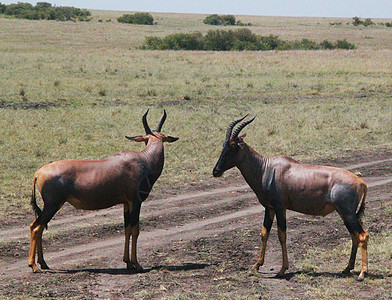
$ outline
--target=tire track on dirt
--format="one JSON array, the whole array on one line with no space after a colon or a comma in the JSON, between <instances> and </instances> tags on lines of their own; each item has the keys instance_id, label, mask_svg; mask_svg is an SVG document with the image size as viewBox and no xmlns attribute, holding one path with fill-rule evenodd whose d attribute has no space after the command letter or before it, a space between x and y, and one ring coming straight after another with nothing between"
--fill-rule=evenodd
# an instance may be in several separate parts
<instances>
[{"instance_id":1,"label":"tire track on dirt","mask_svg":"<svg viewBox=\"0 0 392 300\"><path fill-rule=\"evenodd\" d=\"M88 220L93 220L99 217L105 217L108 221L106 222L114 222L110 218L115 216L117 221L119 215L122 219L122 207L115 207L104 210L89 212L84 212L78 216L69 216L59 219L54 218L50 223L50 227L55 229L56 231L58 227L68 230L94 225ZM209 197L222 194L248 190L250 190L249 186L245 184L240 186L219 188L207 191L197 192L192 192L171 197L146 202L143 206L143 211L151 207L163 205L170 203L174 204L176 202L193 200L198 198ZM5 241L11 239L17 239L24 238L29 235L29 229L24 227L22 228L16 228L0 231L0 241ZM392 161L392 158L388 159L378 160L349 165L342 167L347 170L352 170L365 167ZM82 222L84 222L85 226L81 226ZM184 203L180 204L184 206Z\"/></svg>"},{"instance_id":2,"label":"tire track on dirt","mask_svg":"<svg viewBox=\"0 0 392 300\"><path fill-rule=\"evenodd\" d=\"M84 212L78 216L70 216L59 219L53 219L49 224L50 228L56 230L67 225L66 229L80 228L81 222L85 222L86 226L90 226L97 222L96 219L101 217L107 219L107 222L113 222L113 217L120 220L122 223L123 213L123 208L117 206L109 209L91 212ZM144 203L142 207L143 211L154 208L156 205L160 210L157 215L173 209L167 209L163 210L159 207L165 206L169 203L174 204L177 202L184 201L188 202L198 198L209 197L222 194L250 190L249 185L240 185L242 186L220 188L209 191L189 193L163 199L158 199L154 201ZM0 231L0 241L7 239L12 239L25 238L29 233L29 229L24 227L22 228L16 228ZM184 208L187 203L182 202L180 207ZM199 204L192 206L195 207L199 207ZM86 223L88 222L94 222L92 223Z\"/></svg>"},{"instance_id":3,"label":"tire track on dirt","mask_svg":"<svg viewBox=\"0 0 392 300\"><path fill-rule=\"evenodd\" d=\"M186 212L202 208L204 209L213 208L220 205L229 204L252 197L251 189L245 190L246 186L241 186L239 187L219 189L208 192L203 192L201 196L197 194L187 197L183 195L171 198L166 204L163 209L160 205L164 201L160 199L156 201L147 203L142 206L142 220L163 215L177 212L179 208L174 202L182 200L181 207L181 211ZM54 220L49 223L51 234L89 227L99 224L99 225L112 224L123 224L122 208L115 208L110 213L97 210L97 214L89 213L86 217L82 216L77 216L64 220L65 219ZM28 228L16 228L14 229L6 230L0 233L0 242L22 239L28 238L30 233ZM195 202L190 202L196 198L205 198L213 201ZM223 193L228 194L223 197L220 197L216 200L209 197ZM240 190L244 192L236 195L233 199L233 194Z\"/></svg>"},{"instance_id":4,"label":"tire track on dirt","mask_svg":"<svg viewBox=\"0 0 392 300\"><path fill-rule=\"evenodd\" d=\"M139 249L171 243L172 241L181 239L188 240L209 236L211 233L207 226L214 225L212 232L215 234L227 230L227 226L216 227L217 225L226 223L230 221L234 222L237 219L251 216L256 214L260 214L265 210L262 206L258 204L245 209L215 217L213 217L203 220L192 221L180 226L174 226L164 229L158 229L147 232L141 232L139 239ZM104 257L107 253L103 250L110 248L111 255L117 255L121 257L124 241L124 237L117 237L97 242L93 242L68 248L61 251L53 252L45 254L47 262L54 267L61 266L68 266L75 263L88 260L89 257L96 259L100 257ZM27 260L25 258L9 264L5 263L0 264L1 271L4 276L8 276L26 273L27 269ZM373 180L367 184L369 188L392 183L392 177ZM301 214L296 212L288 211L287 216L288 219ZM237 227L242 225L238 224L232 226Z\"/></svg>"}]
</instances>

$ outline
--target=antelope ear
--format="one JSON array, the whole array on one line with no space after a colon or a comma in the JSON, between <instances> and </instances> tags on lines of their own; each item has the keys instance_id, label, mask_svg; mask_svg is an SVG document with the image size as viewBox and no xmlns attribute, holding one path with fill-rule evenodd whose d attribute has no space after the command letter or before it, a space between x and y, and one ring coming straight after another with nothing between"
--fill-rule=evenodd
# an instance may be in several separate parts
<instances>
[{"instance_id":1,"label":"antelope ear","mask_svg":"<svg viewBox=\"0 0 392 300\"><path fill-rule=\"evenodd\" d=\"M178 137L166 136L164 138L163 136L163 141L166 142L172 143L173 142L177 141L179 138Z\"/></svg>"},{"instance_id":2,"label":"antelope ear","mask_svg":"<svg viewBox=\"0 0 392 300\"><path fill-rule=\"evenodd\" d=\"M134 137L124 136L128 139L136 142L144 142L148 140L148 137L146 136L132 136Z\"/></svg>"},{"instance_id":3,"label":"antelope ear","mask_svg":"<svg viewBox=\"0 0 392 300\"><path fill-rule=\"evenodd\" d=\"M244 139L246 136L246 134L243 134L243 135L239 137L240 142L239 140L238 145L240 148L240 149L244 149L245 145Z\"/></svg>"}]
</instances>

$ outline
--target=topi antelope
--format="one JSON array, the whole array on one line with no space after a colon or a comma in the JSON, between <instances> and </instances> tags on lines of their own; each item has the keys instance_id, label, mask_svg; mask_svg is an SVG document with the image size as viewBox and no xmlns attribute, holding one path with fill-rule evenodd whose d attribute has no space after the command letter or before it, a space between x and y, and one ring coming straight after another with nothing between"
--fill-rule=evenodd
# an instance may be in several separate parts
<instances>
[{"instance_id":1,"label":"topi antelope","mask_svg":"<svg viewBox=\"0 0 392 300\"><path fill-rule=\"evenodd\" d=\"M227 130L222 152L216 165L213 170L213 177L219 177L227 170L235 166L239 169L246 181L258 197L259 202L265 207L265 217L260 235L262 240L259 257L253 269L257 270L263 265L268 237L275 214L277 218L278 236L281 245L283 262L281 270L277 273L277 278L282 276L289 267L286 244L286 210L288 209L305 214L317 216L325 216L335 210L339 213L352 238L352 245L351 254L348 265L343 272L348 274L354 268L357 250L360 244L362 255L362 264L361 271L357 280L362 281L368 268L367 263L367 247L369 235L362 227L359 219L364 212L367 187L364 181L348 171L343 169L330 167L304 164L285 156L269 157L264 157L256 152L244 142L245 135L238 136L242 129L253 121L255 117L240 124L232 134L234 126L245 119L247 115L230 123Z\"/></svg>"},{"instance_id":2,"label":"topi antelope","mask_svg":"<svg viewBox=\"0 0 392 300\"><path fill-rule=\"evenodd\" d=\"M179 139L162 134L161 130L166 118L165 110L155 132L151 130L147 122L148 109L142 119L143 124L146 134L132 137L125 136L127 139L138 142L145 142L146 148L140 152L128 151L118 152L104 160L66 160L53 162L40 168L34 175L31 203L33 209L37 217L30 227L31 235L31 240L28 264L34 272L41 272L35 262L35 254L37 249L38 262L43 270L49 268L44 260L42 246L42 235L44 228L66 201L78 209L91 210L96 210L108 208L118 204L124 204L125 243L123 260L126 264L128 269L135 269L140 272L142 268L138 263L136 254L137 240L139 233L139 219L141 204L148 196L154 184L161 174L164 164L164 142L173 142ZM43 210L39 208L36 202L35 187L37 185L44 203ZM129 256L129 249L130 235L132 237L131 260Z\"/></svg>"}]
</instances>

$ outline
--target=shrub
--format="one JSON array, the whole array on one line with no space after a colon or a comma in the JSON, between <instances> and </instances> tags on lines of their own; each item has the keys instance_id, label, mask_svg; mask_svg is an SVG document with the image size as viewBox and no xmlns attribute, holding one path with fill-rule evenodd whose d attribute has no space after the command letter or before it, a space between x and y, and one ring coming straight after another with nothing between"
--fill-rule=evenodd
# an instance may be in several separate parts
<instances>
[{"instance_id":1,"label":"shrub","mask_svg":"<svg viewBox=\"0 0 392 300\"><path fill-rule=\"evenodd\" d=\"M235 30L210 30L203 36L200 32L190 33L184 33L172 34L162 38L150 36L145 39L142 49L161 50L201 50L224 51L235 50L233 51L252 50L262 51L273 50L291 50L295 49L304 50L335 49L354 49L355 45L351 44L345 40L339 40L335 43L325 40L319 44L308 39L304 39L297 41L287 41L279 39L279 37L274 35L264 36L257 35L253 33L247 28L243 28Z\"/></svg>"},{"instance_id":2,"label":"shrub","mask_svg":"<svg viewBox=\"0 0 392 300\"><path fill-rule=\"evenodd\" d=\"M365 21L363 21L358 17L353 17L353 22L351 23L355 26L357 26L362 25L366 27L369 26L375 25L375 23L369 18L365 19Z\"/></svg>"},{"instance_id":3,"label":"shrub","mask_svg":"<svg viewBox=\"0 0 392 300\"><path fill-rule=\"evenodd\" d=\"M236 25L236 21L235 16L231 15L220 15L214 14L206 17L203 21L203 23L210 25L217 25L232 26Z\"/></svg>"},{"instance_id":4,"label":"shrub","mask_svg":"<svg viewBox=\"0 0 392 300\"><path fill-rule=\"evenodd\" d=\"M367 18L363 23L363 24L365 27L373 25L375 25L375 23L369 18Z\"/></svg>"},{"instance_id":5,"label":"shrub","mask_svg":"<svg viewBox=\"0 0 392 300\"><path fill-rule=\"evenodd\" d=\"M72 7L53 7L50 3L44 2L37 2L36 7L28 3L20 3L7 5L6 4L5 8L0 4L0 12L6 15L13 16L19 18L34 20L46 19L47 20L54 20L67 21L69 20L90 21L91 12L86 10Z\"/></svg>"},{"instance_id":6,"label":"shrub","mask_svg":"<svg viewBox=\"0 0 392 300\"><path fill-rule=\"evenodd\" d=\"M5 11L7 6L4 4L3 5L0 1L0 14L4 14Z\"/></svg>"},{"instance_id":7,"label":"shrub","mask_svg":"<svg viewBox=\"0 0 392 300\"><path fill-rule=\"evenodd\" d=\"M354 44L349 43L346 39L342 40L338 40L335 44L335 48L340 49L345 49L349 50L354 49L356 48Z\"/></svg>"},{"instance_id":8,"label":"shrub","mask_svg":"<svg viewBox=\"0 0 392 300\"><path fill-rule=\"evenodd\" d=\"M231 30L227 31L223 30L210 30L206 35L204 41L205 39L205 43L207 50L224 51L231 50L234 44L234 38L233 31Z\"/></svg>"},{"instance_id":9,"label":"shrub","mask_svg":"<svg viewBox=\"0 0 392 300\"><path fill-rule=\"evenodd\" d=\"M333 49L335 48L334 44L327 40L324 40L320 45L325 49Z\"/></svg>"},{"instance_id":10,"label":"shrub","mask_svg":"<svg viewBox=\"0 0 392 300\"><path fill-rule=\"evenodd\" d=\"M356 26L360 25L362 21L361 22L360 18L355 16L354 18L353 16L353 22L351 23L355 26Z\"/></svg>"},{"instance_id":11,"label":"shrub","mask_svg":"<svg viewBox=\"0 0 392 300\"><path fill-rule=\"evenodd\" d=\"M117 19L120 23L138 24L143 25L153 25L154 20L152 15L148 13L137 13L133 14L125 14Z\"/></svg>"},{"instance_id":12,"label":"shrub","mask_svg":"<svg viewBox=\"0 0 392 300\"><path fill-rule=\"evenodd\" d=\"M236 20L235 16L231 15L224 15L222 16L223 24L224 25L230 25L232 26L236 24Z\"/></svg>"}]
</instances>

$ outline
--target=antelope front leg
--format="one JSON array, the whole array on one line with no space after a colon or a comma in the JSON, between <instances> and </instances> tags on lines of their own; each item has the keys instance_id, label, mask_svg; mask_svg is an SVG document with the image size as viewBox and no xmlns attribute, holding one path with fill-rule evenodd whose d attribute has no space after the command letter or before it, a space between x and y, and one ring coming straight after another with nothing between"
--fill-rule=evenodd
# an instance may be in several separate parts
<instances>
[{"instance_id":1,"label":"antelope front leg","mask_svg":"<svg viewBox=\"0 0 392 300\"><path fill-rule=\"evenodd\" d=\"M143 269L137 261L136 251L137 243L137 239L139 235L139 222L140 208L140 204L137 204L132 207L132 211L130 211L130 204L124 204L124 214L125 236L125 241L123 261L127 264L127 269L131 270L136 269L137 273ZM132 237L131 260L129 257L129 245L131 235Z\"/></svg>"},{"instance_id":2,"label":"antelope front leg","mask_svg":"<svg viewBox=\"0 0 392 300\"><path fill-rule=\"evenodd\" d=\"M282 277L289 266L287 253L286 238L286 214L285 210L284 210L277 212L278 233L278 237L281 245L282 251L282 266L281 270L277 273L277 277Z\"/></svg>"},{"instance_id":3,"label":"antelope front leg","mask_svg":"<svg viewBox=\"0 0 392 300\"><path fill-rule=\"evenodd\" d=\"M123 260L126 264L127 265L127 269L131 270L135 268L131 261L129 257L129 248L131 232L132 225L131 224L131 218L130 209L128 204L124 204L124 222L125 236L124 253Z\"/></svg>"},{"instance_id":4,"label":"antelope front leg","mask_svg":"<svg viewBox=\"0 0 392 300\"><path fill-rule=\"evenodd\" d=\"M136 223L138 224L131 228L132 241L131 256L131 261L132 263L135 267L137 272L139 272L143 270L143 269L139 264L137 260L137 254L136 256L137 248L137 241L139 234L140 230L139 229L139 223Z\"/></svg>"},{"instance_id":5,"label":"antelope front leg","mask_svg":"<svg viewBox=\"0 0 392 300\"><path fill-rule=\"evenodd\" d=\"M261 233L260 234L262 240L261 244L261 248L258 260L252 267L254 270L258 270L260 266L262 266L264 263L266 248L269 235L272 225L275 214L276 213L272 210L267 208L265 210L265 216Z\"/></svg>"}]
</instances>

